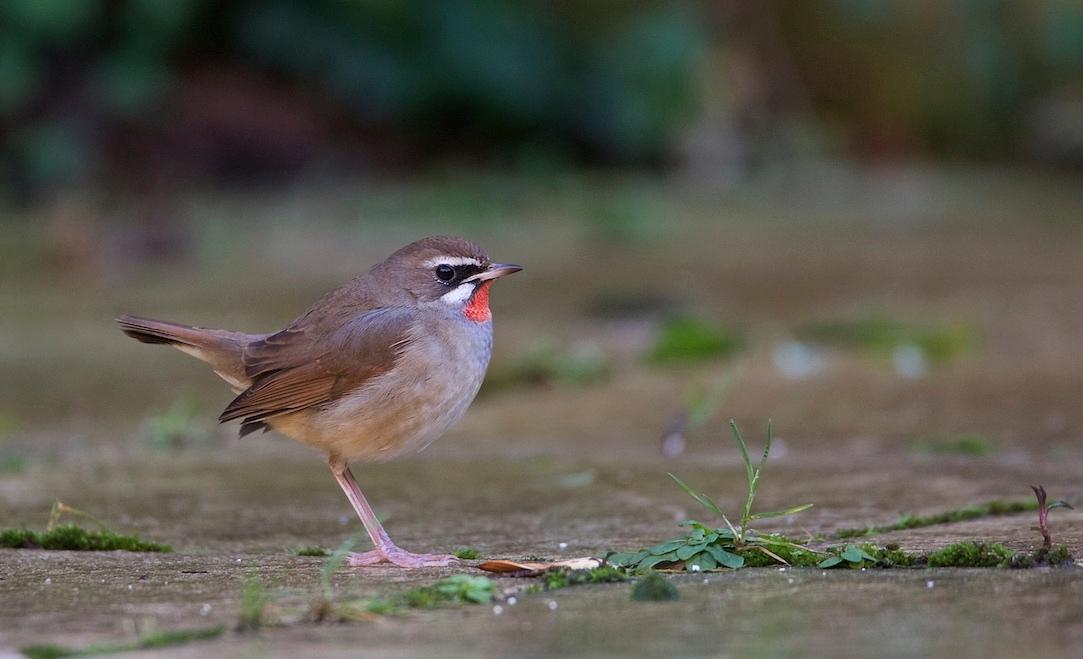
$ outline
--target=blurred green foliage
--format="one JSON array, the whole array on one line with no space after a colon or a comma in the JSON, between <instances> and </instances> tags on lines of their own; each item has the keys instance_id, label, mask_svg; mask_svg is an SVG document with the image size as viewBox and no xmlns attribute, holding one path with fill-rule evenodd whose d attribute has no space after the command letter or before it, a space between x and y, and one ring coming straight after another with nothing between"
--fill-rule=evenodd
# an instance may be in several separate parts
<instances>
[{"instance_id":1,"label":"blurred green foliage","mask_svg":"<svg viewBox=\"0 0 1083 659\"><path fill-rule=\"evenodd\" d=\"M3 0L0 7L0 171L17 191L38 191L61 185L169 176L212 179L226 166L250 177L312 162L412 166L448 155L495 157L529 171L585 162L637 166L671 163L698 122L710 117L730 137L704 147L740 153L775 134L791 134L794 140L865 154L935 154L985 158L1026 156L1083 164L1083 5L1072 0L916 3L899 0L835 0L799 3L734 2L579 0L557 3L504 0L237 0ZM600 208L598 222L635 234L638 230L634 208Z\"/></svg>"},{"instance_id":2,"label":"blurred green foliage","mask_svg":"<svg viewBox=\"0 0 1083 659\"><path fill-rule=\"evenodd\" d=\"M972 327L964 325L935 325L915 324L894 319L882 314L870 314L860 319L809 324L795 331L796 338L813 343L863 350L875 354L890 354L893 350L905 346L916 346L932 362L947 362L972 352L981 340L978 334Z\"/></svg>"},{"instance_id":3,"label":"blurred green foliage","mask_svg":"<svg viewBox=\"0 0 1083 659\"><path fill-rule=\"evenodd\" d=\"M345 134L374 129L391 141L433 152L502 149L543 158L562 151L613 162L639 162L659 158L694 112L697 94L696 68L708 43L696 5L690 2L576 2L555 4L501 0L446 2L434 0L281 0L216 3L205 0L6 0L0 4L0 127L6 136L0 156L18 184L34 189L92 178L111 148L136 138L158 140L165 151L196 148L175 128L192 118L181 116L178 103L200 71L242 76L276 92L280 98L256 97L256 103L270 101L293 112L290 99L315 96L316 123L354 126ZM224 94L183 110L205 113L201 120L221 130L232 95L251 92L226 82ZM248 130L275 132L253 115ZM209 137L229 141L230 135Z\"/></svg>"},{"instance_id":4,"label":"blurred green foliage","mask_svg":"<svg viewBox=\"0 0 1083 659\"><path fill-rule=\"evenodd\" d=\"M741 347L742 339L735 331L715 324L703 319L689 316L673 316L664 321L659 329L648 355L648 361L657 364L679 364L726 358L731 356Z\"/></svg>"}]
</instances>

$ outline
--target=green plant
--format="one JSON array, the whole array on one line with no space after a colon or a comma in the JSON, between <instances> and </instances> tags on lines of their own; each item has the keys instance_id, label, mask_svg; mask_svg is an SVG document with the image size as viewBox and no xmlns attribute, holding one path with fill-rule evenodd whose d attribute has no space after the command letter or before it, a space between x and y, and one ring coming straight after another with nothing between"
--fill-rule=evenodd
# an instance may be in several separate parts
<instances>
[{"instance_id":1,"label":"green plant","mask_svg":"<svg viewBox=\"0 0 1083 659\"><path fill-rule=\"evenodd\" d=\"M481 553L479 550L472 548L464 548L457 548L453 550L452 554L461 560L476 560L481 558Z\"/></svg>"},{"instance_id":2,"label":"green plant","mask_svg":"<svg viewBox=\"0 0 1083 659\"><path fill-rule=\"evenodd\" d=\"M1039 525L1039 529L1043 539L1043 550L1048 553L1052 550L1052 539L1048 527L1048 514L1051 509L1062 508L1072 509L1072 506L1063 500L1058 500L1047 503L1047 494L1043 485L1031 486L1035 494L1038 503Z\"/></svg>"},{"instance_id":3,"label":"green plant","mask_svg":"<svg viewBox=\"0 0 1083 659\"><path fill-rule=\"evenodd\" d=\"M269 598L258 575L251 572L245 579L242 590L240 617L235 631L242 632L250 632L258 630L263 624L264 614Z\"/></svg>"},{"instance_id":4,"label":"green plant","mask_svg":"<svg viewBox=\"0 0 1083 659\"><path fill-rule=\"evenodd\" d=\"M768 422L766 444L759 463L754 465L750 457L747 446L735 421L731 419L730 428L741 453L747 481L747 492L739 521L735 525L712 499L695 491L674 474L668 474L679 487L694 500L721 518L725 527L712 528L693 520L681 523L691 528L690 533L636 552L610 554L606 559L609 564L641 571L659 567L679 567L693 571L707 571L723 567L736 569L746 565L746 559L757 552L778 563L789 564L794 560L806 562L817 553L779 534L761 534L751 529L751 523L757 520L795 514L811 508L813 504L804 504L777 511L753 513L753 506L763 469L769 456L773 435L772 423Z\"/></svg>"},{"instance_id":5,"label":"green plant","mask_svg":"<svg viewBox=\"0 0 1083 659\"><path fill-rule=\"evenodd\" d=\"M817 566L820 568L828 568L844 564L844 563L854 568L864 567L868 564L872 564L876 563L878 559L863 548L852 544L848 544L839 551L820 562Z\"/></svg>"},{"instance_id":6,"label":"green plant","mask_svg":"<svg viewBox=\"0 0 1083 659\"><path fill-rule=\"evenodd\" d=\"M296 549L294 553L298 556L315 557L326 557L329 555L326 549L316 546L305 546Z\"/></svg>"}]
</instances>

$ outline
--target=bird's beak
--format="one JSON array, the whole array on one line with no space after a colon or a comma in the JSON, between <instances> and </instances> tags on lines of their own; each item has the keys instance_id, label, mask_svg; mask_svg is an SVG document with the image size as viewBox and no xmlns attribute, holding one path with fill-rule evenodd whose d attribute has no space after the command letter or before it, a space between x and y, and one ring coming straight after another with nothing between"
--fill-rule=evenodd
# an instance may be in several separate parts
<instances>
[{"instance_id":1,"label":"bird's beak","mask_svg":"<svg viewBox=\"0 0 1083 659\"><path fill-rule=\"evenodd\" d=\"M473 281L482 282L492 280L512 274L523 270L522 266L514 264L492 263L487 269L462 281L469 282Z\"/></svg>"}]
</instances>

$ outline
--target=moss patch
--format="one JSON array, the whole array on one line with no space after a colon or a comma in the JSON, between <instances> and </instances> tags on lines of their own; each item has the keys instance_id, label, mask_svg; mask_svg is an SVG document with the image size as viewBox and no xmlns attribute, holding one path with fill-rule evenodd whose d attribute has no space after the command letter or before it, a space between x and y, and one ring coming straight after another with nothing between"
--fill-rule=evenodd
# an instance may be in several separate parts
<instances>
[{"instance_id":1,"label":"moss patch","mask_svg":"<svg viewBox=\"0 0 1083 659\"><path fill-rule=\"evenodd\" d=\"M295 550L295 555L299 556L320 557L325 557L329 555L328 551L318 546L304 546L306 547L301 547Z\"/></svg>"},{"instance_id":2,"label":"moss patch","mask_svg":"<svg viewBox=\"0 0 1083 659\"><path fill-rule=\"evenodd\" d=\"M998 516L1036 510L1038 506L1037 501L1009 501L995 500L987 503L924 516L904 515L894 522L887 525L840 529L830 536L835 539L845 539L879 534L899 530L911 529L970 520L990 516Z\"/></svg>"},{"instance_id":3,"label":"moss patch","mask_svg":"<svg viewBox=\"0 0 1083 659\"><path fill-rule=\"evenodd\" d=\"M19 649L28 659L54 659L65 657L104 655L175 646L195 641L217 638L223 634L224 626L219 625L211 627L153 633L131 643L97 644L82 648L71 648L57 645L47 644L29 646Z\"/></svg>"},{"instance_id":4,"label":"moss patch","mask_svg":"<svg viewBox=\"0 0 1083 659\"><path fill-rule=\"evenodd\" d=\"M476 560L481 558L481 554L479 550L472 548L457 548L452 551L452 554L461 560Z\"/></svg>"},{"instance_id":5,"label":"moss patch","mask_svg":"<svg viewBox=\"0 0 1083 659\"><path fill-rule=\"evenodd\" d=\"M170 545L143 540L137 536L120 534L107 530L90 531L73 524L63 524L43 533L27 529L8 529L0 530L0 547L18 549L36 549L86 551L172 552Z\"/></svg>"},{"instance_id":6,"label":"moss patch","mask_svg":"<svg viewBox=\"0 0 1083 659\"><path fill-rule=\"evenodd\" d=\"M675 601L679 599L679 592L676 586L659 573L651 572L638 580L632 591L631 597L632 601Z\"/></svg>"}]
</instances>

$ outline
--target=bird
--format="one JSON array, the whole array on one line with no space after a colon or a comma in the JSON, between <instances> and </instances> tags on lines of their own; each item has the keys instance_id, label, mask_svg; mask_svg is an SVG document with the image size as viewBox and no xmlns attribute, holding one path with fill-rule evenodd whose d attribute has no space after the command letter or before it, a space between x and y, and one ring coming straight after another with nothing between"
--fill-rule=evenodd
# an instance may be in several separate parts
<instances>
[{"instance_id":1,"label":"bird","mask_svg":"<svg viewBox=\"0 0 1083 659\"><path fill-rule=\"evenodd\" d=\"M349 468L349 462L382 462L425 448L462 417L482 384L492 351L493 323L489 305L490 287L497 279L523 270L520 265L494 262L480 245L457 236L430 236L406 245L372 268L322 297L280 332L261 334L203 328L129 315L115 318L123 333L144 343L169 345L210 365L214 372L234 389L235 397L218 417L220 422L240 420L240 436L272 430L325 452L330 470L356 512L375 548L367 552L349 554L347 561L352 567L386 563L405 568L447 566L457 562L453 555L412 553L397 546L385 531Z\"/></svg>"}]
</instances>

